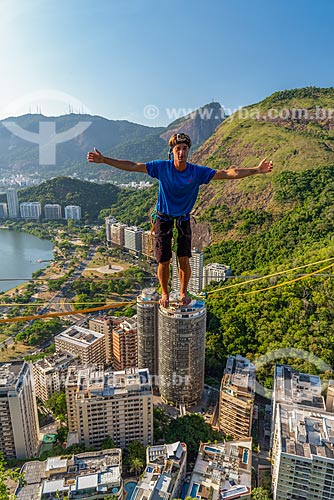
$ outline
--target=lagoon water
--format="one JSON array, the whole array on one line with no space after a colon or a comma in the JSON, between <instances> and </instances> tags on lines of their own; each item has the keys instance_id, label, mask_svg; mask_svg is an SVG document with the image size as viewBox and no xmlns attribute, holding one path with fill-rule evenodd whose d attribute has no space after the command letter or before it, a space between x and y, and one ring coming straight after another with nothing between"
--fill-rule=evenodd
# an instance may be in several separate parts
<instances>
[{"instance_id":1,"label":"lagoon water","mask_svg":"<svg viewBox=\"0 0 334 500\"><path fill-rule=\"evenodd\" d=\"M49 260L53 259L53 244L49 241L40 239L29 234L17 231L12 231L5 229L0 229L0 293L25 282L21 280L17 281L2 281L6 278L25 278L30 279L34 271L48 266L50 262L37 262L38 259L45 260Z\"/></svg>"}]
</instances>

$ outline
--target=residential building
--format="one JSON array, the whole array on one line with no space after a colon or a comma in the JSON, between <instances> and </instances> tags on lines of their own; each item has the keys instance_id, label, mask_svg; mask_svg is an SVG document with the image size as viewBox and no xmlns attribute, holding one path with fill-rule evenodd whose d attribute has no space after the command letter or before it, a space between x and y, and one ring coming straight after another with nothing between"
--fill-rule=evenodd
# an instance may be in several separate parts
<instances>
[{"instance_id":1,"label":"residential building","mask_svg":"<svg viewBox=\"0 0 334 500\"><path fill-rule=\"evenodd\" d=\"M41 215L41 204L38 202L22 202L24 203L20 203L20 217L26 219L39 219Z\"/></svg>"},{"instance_id":2,"label":"residential building","mask_svg":"<svg viewBox=\"0 0 334 500\"><path fill-rule=\"evenodd\" d=\"M274 382L272 402L272 428L275 426L277 403L289 404L293 406L301 405L319 409L320 410L326 410L325 402L322 396L322 385L320 377L318 376L301 373L290 366L277 364L274 371ZM272 443L273 432L271 435L271 445Z\"/></svg>"},{"instance_id":3,"label":"residential building","mask_svg":"<svg viewBox=\"0 0 334 500\"><path fill-rule=\"evenodd\" d=\"M112 223L109 227L110 236L110 240L109 240L111 245L114 246L118 247L122 249L124 248L124 233L126 226L127 228L126 224L118 223Z\"/></svg>"},{"instance_id":4,"label":"residential building","mask_svg":"<svg viewBox=\"0 0 334 500\"><path fill-rule=\"evenodd\" d=\"M10 219L17 219L19 216L19 205L17 191L15 188L8 188L7 193L7 195L8 215Z\"/></svg>"},{"instance_id":5,"label":"residential building","mask_svg":"<svg viewBox=\"0 0 334 500\"><path fill-rule=\"evenodd\" d=\"M137 298L137 332L138 354L138 368L148 368L150 374L154 385L156 385L158 372L158 302L159 296L154 288L145 288Z\"/></svg>"},{"instance_id":6,"label":"residential building","mask_svg":"<svg viewBox=\"0 0 334 500\"><path fill-rule=\"evenodd\" d=\"M334 413L334 380L329 380L328 384L326 402L326 410L329 412Z\"/></svg>"},{"instance_id":7,"label":"residential building","mask_svg":"<svg viewBox=\"0 0 334 500\"><path fill-rule=\"evenodd\" d=\"M140 228L134 226L132 227L125 227L124 232L124 249L128 250L130 254L131 253L138 256L141 254L142 250L142 236L143 230Z\"/></svg>"},{"instance_id":8,"label":"residential building","mask_svg":"<svg viewBox=\"0 0 334 500\"><path fill-rule=\"evenodd\" d=\"M112 330L114 325L118 325L124 318L117 317L111 316L102 315L98 316L89 318L88 328L93 331L104 335L105 340L106 356L106 363L112 362L113 357L112 334Z\"/></svg>"},{"instance_id":9,"label":"residential building","mask_svg":"<svg viewBox=\"0 0 334 500\"><path fill-rule=\"evenodd\" d=\"M306 406L277 403L273 431L272 466L273 496L274 500L332 500L334 496L334 415L323 410Z\"/></svg>"},{"instance_id":10,"label":"residential building","mask_svg":"<svg viewBox=\"0 0 334 500\"><path fill-rule=\"evenodd\" d=\"M111 244L112 240L111 231L111 227L115 222L116 224L116 220L115 218L110 216L111 217L106 217L105 219L106 237L107 243Z\"/></svg>"},{"instance_id":11,"label":"residential building","mask_svg":"<svg viewBox=\"0 0 334 500\"><path fill-rule=\"evenodd\" d=\"M77 221L81 220L81 207L79 206L72 205L68 206L65 206L65 219L68 220L68 219L77 220Z\"/></svg>"},{"instance_id":12,"label":"residential building","mask_svg":"<svg viewBox=\"0 0 334 500\"><path fill-rule=\"evenodd\" d=\"M155 260L154 251L154 235L150 233L152 232L150 231L143 231L142 236L142 254L152 260Z\"/></svg>"},{"instance_id":13,"label":"residential building","mask_svg":"<svg viewBox=\"0 0 334 500\"><path fill-rule=\"evenodd\" d=\"M77 431L79 442L88 446L99 447L109 435L117 446L124 448L133 440L138 440L145 446L152 444L153 440L153 412L152 389L150 377L148 370L133 368L121 371L113 371L90 367L80 370L70 368L66 385L66 398L68 414L68 423L69 431Z\"/></svg>"},{"instance_id":14,"label":"residential building","mask_svg":"<svg viewBox=\"0 0 334 500\"><path fill-rule=\"evenodd\" d=\"M91 451L74 455L70 458L59 456L49 458L43 462L26 462L21 470L24 477L23 485L16 488L15 495L16 500L46 500L59 498L78 499L99 499L110 498L123 499L122 461L122 450L117 448L98 451Z\"/></svg>"},{"instance_id":15,"label":"residential building","mask_svg":"<svg viewBox=\"0 0 334 500\"><path fill-rule=\"evenodd\" d=\"M39 446L39 429L36 400L33 388L32 376L30 366L24 361L14 361L6 363L0 363L0 451L8 459L21 459L35 457Z\"/></svg>"},{"instance_id":16,"label":"residential building","mask_svg":"<svg viewBox=\"0 0 334 500\"><path fill-rule=\"evenodd\" d=\"M227 435L231 435L235 439L241 439L251 435L252 420L255 394L255 366L247 359L237 355L228 358L221 384L219 399L218 429Z\"/></svg>"},{"instance_id":17,"label":"residential building","mask_svg":"<svg viewBox=\"0 0 334 500\"><path fill-rule=\"evenodd\" d=\"M113 327L112 334L113 357L112 358L113 368L117 371L138 366L137 343L137 324L136 319L128 318Z\"/></svg>"},{"instance_id":18,"label":"residential building","mask_svg":"<svg viewBox=\"0 0 334 500\"><path fill-rule=\"evenodd\" d=\"M103 334L75 325L73 325L55 337L55 344L56 352L66 352L74 355L80 358L81 363L85 365L92 364L106 364L106 348L105 337Z\"/></svg>"},{"instance_id":19,"label":"residential building","mask_svg":"<svg viewBox=\"0 0 334 500\"><path fill-rule=\"evenodd\" d=\"M213 444L207 443L200 443L199 451L189 484L187 496L201 500L234 500L238 499L247 500L251 499L252 450L252 438L248 437L234 441L227 441Z\"/></svg>"},{"instance_id":20,"label":"residential building","mask_svg":"<svg viewBox=\"0 0 334 500\"><path fill-rule=\"evenodd\" d=\"M197 294L201 292L203 288L203 254L195 249L192 249L192 257L189 259L191 271L191 275L188 286L189 293ZM176 291L180 289L179 266L175 252L173 252L172 261L172 289Z\"/></svg>"},{"instance_id":21,"label":"residential building","mask_svg":"<svg viewBox=\"0 0 334 500\"><path fill-rule=\"evenodd\" d=\"M204 267L203 272L203 288L205 288L212 282L218 282L225 281L227 276L231 276L231 267L227 266L217 263L210 263Z\"/></svg>"},{"instance_id":22,"label":"residential building","mask_svg":"<svg viewBox=\"0 0 334 500\"><path fill-rule=\"evenodd\" d=\"M72 354L60 352L59 352L36 361L32 365L32 372L36 397L44 402L48 400L53 393L64 390L68 367L73 362L75 358Z\"/></svg>"},{"instance_id":23,"label":"residential building","mask_svg":"<svg viewBox=\"0 0 334 500\"><path fill-rule=\"evenodd\" d=\"M163 400L179 405L190 406L200 401L204 385L205 343L206 325L206 309L203 301L194 300L187 306L182 306L174 302L176 296L171 295L169 308L159 308L158 319L158 333L159 359L158 366L160 394Z\"/></svg>"},{"instance_id":24,"label":"residential building","mask_svg":"<svg viewBox=\"0 0 334 500\"><path fill-rule=\"evenodd\" d=\"M7 203L0 203L0 219L7 219L8 217L8 210Z\"/></svg>"},{"instance_id":25,"label":"residential building","mask_svg":"<svg viewBox=\"0 0 334 500\"><path fill-rule=\"evenodd\" d=\"M58 220L62 218L61 206L58 204L45 204L44 207L44 213L45 219L52 220Z\"/></svg>"},{"instance_id":26,"label":"residential building","mask_svg":"<svg viewBox=\"0 0 334 500\"><path fill-rule=\"evenodd\" d=\"M147 464L139 482L136 487L133 493L133 498L140 500L149 500L162 499L167 500L181 497L182 487L185 480L187 455L187 448L185 443L177 442L166 445L151 446L146 449L147 460Z\"/></svg>"}]
</instances>

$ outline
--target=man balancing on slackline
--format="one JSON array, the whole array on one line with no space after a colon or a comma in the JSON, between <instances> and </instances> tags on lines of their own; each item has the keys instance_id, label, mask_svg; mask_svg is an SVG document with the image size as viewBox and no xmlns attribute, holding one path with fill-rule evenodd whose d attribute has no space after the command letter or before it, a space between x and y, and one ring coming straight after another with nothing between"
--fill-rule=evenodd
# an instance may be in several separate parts
<instances>
[{"instance_id":1,"label":"man balancing on slackline","mask_svg":"<svg viewBox=\"0 0 334 500\"><path fill-rule=\"evenodd\" d=\"M169 297L168 286L170 261L172 256L171 246L174 220L178 231L177 246L177 253L179 265L180 289L180 305L187 305L192 301L187 292L187 288L191 273L189 261L191 255L191 238L190 215L197 198L200 184L208 184L211 180L230 179L240 179L252 175L270 173L273 167L273 163L265 158L256 168L230 168L226 170L217 170L187 162L187 159L191 145L190 137L185 133L172 134L169 140L170 154L170 160L157 160L146 163L142 163L108 158L103 156L97 149L87 154L88 162L103 163L125 171L146 173L159 181L158 199L155 214L155 256L158 263L158 278L161 286L162 294L160 305L164 307L169 307Z\"/></svg>"}]
</instances>

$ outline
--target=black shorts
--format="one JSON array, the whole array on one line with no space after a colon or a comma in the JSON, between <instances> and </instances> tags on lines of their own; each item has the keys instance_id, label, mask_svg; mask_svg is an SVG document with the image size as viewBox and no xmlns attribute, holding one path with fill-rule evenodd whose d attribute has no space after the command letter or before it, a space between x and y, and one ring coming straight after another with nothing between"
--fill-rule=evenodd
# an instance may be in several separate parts
<instances>
[{"instance_id":1,"label":"black shorts","mask_svg":"<svg viewBox=\"0 0 334 500\"><path fill-rule=\"evenodd\" d=\"M174 220L169 220L165 221L157 218L155 222L155 257L158 263L162 263L171 260L172 256L172 241ZM191 229L190 220L177 220L176 224L178 232L177 245L177 256L182 257L186 256L191 258Z\"/></svg>"}]
</instances>

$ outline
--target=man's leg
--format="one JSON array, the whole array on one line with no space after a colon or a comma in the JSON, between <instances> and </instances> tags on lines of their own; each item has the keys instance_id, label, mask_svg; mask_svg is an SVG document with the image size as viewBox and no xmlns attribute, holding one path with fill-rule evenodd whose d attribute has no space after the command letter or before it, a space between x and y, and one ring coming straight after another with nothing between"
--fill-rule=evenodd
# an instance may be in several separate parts
<instances>
[{"instance_id":1,"label":"man's leg","mask_svg":"<svg viewBox=\"0 0 334 500\"><path fill-rule=\"evenodd\" d=\"M188 256L183 256L185 257L178 257L179 265L180 290L180 301L182 305L186 305L190 303L191 299L188 295L187 290L189 281L191 274L191 270Z\"/></svg>"},{"instance_id":2,"label":"man's leg","mask_svg":"<svg viewBox=\"0 0 334 500\"><path fill-rule=\"evenodd\" d=\"M172 237L173 221L164 221L158 218L155 222L155 256L158 263L158 269L157 273L162 292L162 296L160 300L160 306L167 308L169 305L169 294L168 290L169 274L170 260L172 255L171 246Z\"/></svg>"},{"instance_id":3,"label":"man's leg","mask_svg":"<svg viewBox=\"0 0 334 500\"><path fill-rule=\"evenodd\" d=\"M166 308L167 307L169 306L169 297L168 286L169 276L170 260L166 262L159 263L158 268L158 277L161 287L161 294L162 296L160 300L160 305Z\"/></svg>"},{"instance_id":4,"label":"man's leg","mask_svg":"<svg viewBox=\"0 0 334 500\"><path fill-rule=\"evenodd\" d=\"M179 264L180 292L180 301L181 305L187 305L192 301L187 292L187 288L191 274L191 270L189 260L192 254L191 251L191 230L190 219L185 221L178 221L178 231L177 252Z\"/></svg>"}]
</instances>

